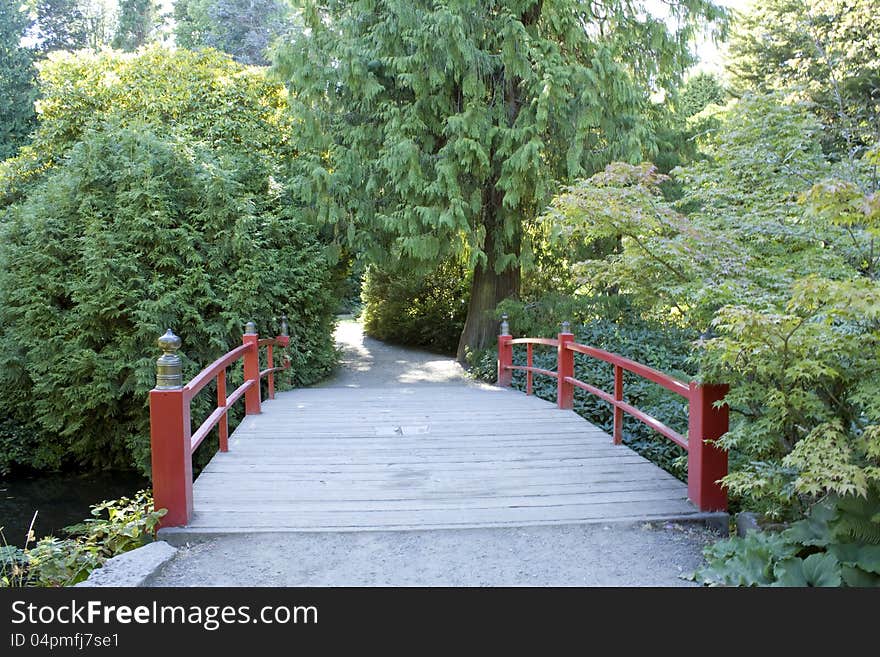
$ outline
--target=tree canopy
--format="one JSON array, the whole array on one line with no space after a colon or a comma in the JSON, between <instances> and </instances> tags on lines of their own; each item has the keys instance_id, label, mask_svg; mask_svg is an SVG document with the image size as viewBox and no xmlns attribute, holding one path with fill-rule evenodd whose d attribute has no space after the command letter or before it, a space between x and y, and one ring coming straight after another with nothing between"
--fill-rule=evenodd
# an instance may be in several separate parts
<instances>
[{"instance_id":1,"label":"tree canopy","mask_svg":"<svg viewBox=\"0 0 880 657\"><path fill-rule=\"evenodd\" d=\"M112 42L112 47L126 51L133 51L148 43L161 20L159 3L154 0L119 0L119 19Z\"/></svg>"},{"instance_id":2,"label":"tree canopy","mask_svg":"<svg viewBox=\"0 0 880 657\"><path fill-rule=\"evenodd\" d=\"M175 0L174 9L176 43L180 46L192 49L212 47L230 54L235 60L245 64L258 65L269 65L268 50L273 40L285 31L292 19L290 8L286 0Z\"/></svg>"},{"instance_id":3,"label":"tree canopy","mask_svg":"<svg viewBox=\"0 0 880 657\"><path fill-rule=\"evenodd\" d=\"M740 87L761 92L784 91L800 99L812 102L826 127L826 148L846 156L859 153L872 143L874 136L880 133L880 13L874 0L766 0L742 17L731 44L731 72Z\"/></svg>"},{"instance_id":4,"label":"tree canopy","mask_svg":"<svg viewBox=\"0 0 880 657\"><path fill-rule=\"evenodd\" d=\"M656 148L648 110L650 90L675 83L691 60L687 41L704 22L722 18L722 10L704 0L668 3L673 20L657 19L630 2L611 0L596 3L501 0L490 2L404 2L397 0L361 0L354 2L302 3L304 28L278 50L276 70L293 90L295 109L302 122L302 164L297 177L302 204L314 207L319 220L334 222L339 240L355 246L376 261L388 257L425 261L451 253L464 254L474 272L468 316L457 353L464 362L468 351L493 341L498 327L488 314L501 299L518 294L521 265L529 260L528 244L523 241L523 225L541 211L561 180L593 172L613 160L641 161Z\"/></svg>"},{"instance_id":5,"label":"tree canopy","mask_svg":"<svg viewBox=\"0 0 880 657\"><path fill-rule=\"evenodd\" d=\"M22 39L32 24L17 0L1 0L0 5L0 97L3 101L0 105L0 161L14 154L19 146L24 143L35 123L34 103L36 71L33 62L33 53L22 45Z\"/></svg>"}]
</instances>

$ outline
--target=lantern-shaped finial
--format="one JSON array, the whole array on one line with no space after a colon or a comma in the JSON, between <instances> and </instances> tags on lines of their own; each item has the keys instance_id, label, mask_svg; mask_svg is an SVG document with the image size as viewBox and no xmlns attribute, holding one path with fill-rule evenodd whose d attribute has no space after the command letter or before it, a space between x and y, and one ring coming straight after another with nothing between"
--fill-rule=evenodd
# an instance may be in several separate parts
<instances>
[{"instance_id":1,"label":"lantern-shaped finial","mask_svg":"<svg viewBox=\"0 0 880 657\"><path fill-rule=\"evenodd\" d=\"M157 361L156 388L160 390L178 389L182 387L182 367L180 357L176 354L182 343L180 338L169 328L157 341L159 347L163 353Z\"/></svg>"}]
</instances>

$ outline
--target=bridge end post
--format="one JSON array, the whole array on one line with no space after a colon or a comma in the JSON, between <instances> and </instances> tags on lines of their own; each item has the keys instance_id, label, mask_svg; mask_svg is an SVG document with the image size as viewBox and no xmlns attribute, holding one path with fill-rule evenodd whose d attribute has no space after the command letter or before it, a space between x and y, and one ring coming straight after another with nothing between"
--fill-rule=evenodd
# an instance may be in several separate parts
<instances>
[{"instance_id":1,"label":"bridge end post","mask_svg":"<svg viewBox=\"0 0 880 657\"><path fill-rule=\"evenodd\" d=\"M502 315L501 329L501 333L498 338L497 382L497 385L503 387L509 387L512 380L512 371L508 368L512 365L513 345L511 344L512 338L509 332L508 315Z\"/></svg>"},{"instance_id":2,"label":"bridge end post","mask_svg":"<svg viewBox=\"0 0 880 657\"><path fill-rule=\"evenodd\" d=\"M150 429L153 496L155 509L167 509L167 514L159 521L162 527L188 525L193 513L192 468L190 443L191 429L189 401L183 388L181 360L176 351L181 347L181 340L169 329L157 342L164 353L157 361L156 387L150 391Z\"/></svg>"},{"instance_id":3,"label":"bridge end post","mask_svg":"<svg viewBox=\"0 0 880 657\"><path fill-rule=\"evenodd\" d=\"M566 344L574 341L574 336L570 329L570 323L566 321L562 323L561 331L558 335L557 374L557 400L558 408L569 410L573 408L574 392L574 385L564 379L574 377L574 352L566 348Z\"/></svg>"},{"instance_id":4,"label":"bridge end post","mask_svg":"<svg viewBox=\"0 0 880 657\"><path fill-rule=\"evenodd\" d=\"M249 321L246 325L245 332L242 337L244 345L252 345L243 356L243 373L245 381L253 381L253 384L245 391L245 415L261 414L261 406L259 354L258 342L259 338L254 321Z\"/></svg>"},{"instance_id":5,"label":"bridge end post","mask_svg":"<svg viewBox=\"0 0 880 657\"><path fill-rule=\"evenodd\" d=\"M723 400L730 387L722 384L699 384L691 381L690 390L688 436L688 498L702 511L725 511L727 507L727 495L725 489L717 482L728 473L727 453L716 445L705 442L716 440L726 433L729 427L729 410L727 404L715 407L715 402Z\"/></svg>"}]
</instances>

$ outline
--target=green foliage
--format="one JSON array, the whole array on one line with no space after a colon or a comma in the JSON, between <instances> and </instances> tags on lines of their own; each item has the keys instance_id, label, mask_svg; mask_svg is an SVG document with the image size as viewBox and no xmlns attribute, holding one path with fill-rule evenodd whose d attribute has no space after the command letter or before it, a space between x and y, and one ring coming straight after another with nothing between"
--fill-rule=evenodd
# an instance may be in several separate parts
<instances>
[{"instance_id":1,"label":"green foliage","mask_svg":"<svg viewBox=\"0 0 880 657\"><path fill-rule=\"evenodd\" d=\"M215 48L231 55L236 61L250 65L269 65L268 49L274 39L285 32L293 21L289 5L283 0L176 0L174 4L175 36L177 45L188 49Z\"/></svg>"},{"instance_id":2,"label":"green foliage","mask_svg":"<svg viewBox=\"0 0 880 657\"><path fill-rule=\"evenodd\" d=\"M507 301L498 306L497 316L506 312L514 336L555 337L561 321L571 321L578 342L623 355L686 381L693 378L693 365L690 361L691 342L696 336L691 332L639 319L623 299L618 299L619 308L611 308L606 299L577 298L564 295L550 295L530 303ZM625 380L625 397L627 401L683 434L687 432L687 403L683 398L639 377L631 376ZM681 478L686 475L686 461L684 451L637 420L624 416L624 443ZM609 433L613 426L612 407L606 402L585 392L576 391L574 411ZM606 391L613 391L613 366L583 355L575 358L575 377ZM495 381L497 351L488 349L474 356L473 376L489 381ZM534 392L538 397L556 401L556 379L534 375ZM557 357L555 349L535 347L534 366L555 371ZM514 364L526 365L526 349L514 348ZM515 373L512 386L525 391L525 374Z\"/></svg>"},{"instance_id":3,"label":"green foliage","mask_svg":"<svg viewBox=\"0 0 880 657\"><path fill-rule=\"evenodd\" d=\"M0 187L6 190L6 222L0 225L0 285L5 387L0 408L24 433L37 425L40 447L26 463L57 462L59 455L96 466L137 464L147 468L146 392L152 385L155 338L170 325L183 338L188 374L192 374L240 341L242 322L253 319L262 333L276 330L275 317L286 311L291 320L294 382L303 383L319 379L333 365L334 353L330 339L333 303L328 292L329 267L314 232L299 221L284 196L283 165L291 156L289 119L282 90L257 70L245 69L218 52L169 51L153 46L133 56L110 52L54 57L43 66L40 124L33 143L0 169Z\"/></svg>"},{"instance_id":4,"label":"green foliage","mask_svg":"<svg viewBox=\"0 0 880 657\"><path fill-rule=\"evenodd\" d=\"M145 45L155 33L162 20L160 13L160 7L156 0L119 0L119 19L112 42L114 48L129 52Z\"/></svg>"},{"instance_id":5,"label":"green foliage","mask_svg":"<svg viewBox=\"0 0 880 657\"><path fill-rule=\"evenodd\" d=\"M73 51L86 48L96 52L110 45L117 27L118 19L118 0L27 0L34 6L36 16L35 47L40 56L44 57L56 51Z\"/></svg>"},{"instance_id":6,"label":"green foliage","mask_svg":"<svg viewBox=\"0 0 880 657\"><path fill-rule=\"evenodd\" d=\"M548 210L539 220L547 225L551 243L594 243L601 240L615 244L612 252L573 265L573 272L590 293L622 293L630 296L644 309L659 308L666 315L670 306L678 317L687 317L691 325L696 324L692 296L700 293L699 285L705 285L715 272L714 256L719 248L712 235L697 228L663 201L659 185L666 179L649 162L636 166L622 163L612 163L602 172L565 188L553 199Z\"/></svg>"},{"instance_id":7,"label":"green foliage","mask_svg":"<svg viewBox=\"0 0 880 657\"><path fill-rule=\"evenodd\" d=\"M819 125L804 109L769 98L747 97L725 110L719 130L704 141L707 158L673 172L682 184L682 197L675 208L663 200L658 188L663 179L652 166L610 165L604 172L565 188L542 218L550 239L564 244L616 240L617 248L574 266L585 288L595 294L626 294L641 315L706 334L696 346L702 380L729 382L733 425L721 443L731 451L732 473L724 480L733 496L773 516L795 516L823 494L863 493L876 476L876 461L862 444L878 422L880 289L875 279L877 256L871 248L877 221L873 189L862 174L857 181L838 178L848 170L826 162L816 142Z\"/></svg>"},{"instance_id":8,"label":"green foliage","mask_svg":"<svg viewBox=\"0 0 880 657\"><path fill-rule=\"evenodd\" d=\"M289 139L293 131L283 87L269 81L263 71L241 66L224 54L209 50L196 53L184 50L170 51L155 44L134 55L108 51L95 54L81 51L73 55L55 55L40 66L39 124L32 143L18 157L0 164L0 207L19 198L62 158L69 148L79 141L86 130L110 121L122 126L147 124L158 127L168 139L196 142L212 150L233 154L245 151L251 156L260 156L268 160L264 166L274 167L273 175L280 180L285 164L295 156Z\"/></svg>"},{"instance_id":9,"label":"green foliage","mask_svg":"<svg viewBox=\"0 0 880 657\"><path fill-rule=\"evenodd\" d=\"M732 452L738 466L725 480L733 494L746 495L765 512L781 516L828 492L864 494L869 481L877 478L877 460L869 448L869 440L880 421L880 380L878 319L880 315L880 287L870 280L832 281L809 276L796 283L784 308L758 309L741 305L721 308L714 322L718 335L704 343L703 376L732 383L727 400L733 412L730 430L721 443Z\"/></svg>"},{"instance_id":10,"label":"green foliage","mask_svg":"<svg viewBox=\"0 0 880 657\"><path fill-rule=\"evenodd\" d=\"M407 258L436 262L448 256L466 257L475 276L464 338L471 347L483 347L491 337L488 315L498 300L518 293L519 265L530 257L523 242L524 225L547 204L559 180L593 172L613 160L640 161L656 147L648 110L651 85L673 85L690 59L686 41L702 23L722 17L720 9L704 1L670 2L670 12L680 19L675 28L626 1L610 0L598 13L590 3L513 0L476 4L459 0L443 3L363 0L356 2L302 2L304 28L276 50L276 69L295 94L294 107L302 122L302 152L296 173L300 201L322 220L335 226L338 236L376 262Z\"/></svg>"},{"instance_id":11,"label":"green foliage","mask_svg":"<svg viewBox=\"0 0 880 657\"><path fill-rule=\"evenodd\" d=\"M845 230L796 203L797 196L809 192L815 180L833 172L815 142L819 124L802 108L783 105L771 98L748 97L730 106L721 116L722 127L703 140L705 158L672 172L681 187L681 199L673 205L665 201L660 190L665 178L649 165L632 166L616 162L601 173L564 188L541 218L550 239L561 244L590 244L600 239L617 243L615 248L577 263L573 268L588 292L620 291L636 299L639 308L656 319L706 331L719 308L746 299L758 307L784 302L794 281L810 273L833 279L853 276L852 263L865 256L855 250L852 237L857 229ZM856 242L867 248L868 239Z\"/></svg>"},{"instance_id":12,"label":"green foliage","mask_svg":"<svg viewBox=\"0 0 880 657\"><path fill-rule=\"evenodd\" d=\"M110 123L86 133L60 165L19 204L11 209L0 240L0 384L2 413L21 423L36 421L41 431L41 442L84 465L99 467L136 465L146 472L149 466L148 390L154 385L156 338L170 326L180 335L187 379L240 341L243 322L253 319L262 333L277 332L277 317L285 311L290 318L294 382L301 384L318 380L332 368L335 353L331 341L334 301L328 292L329 267L315 235L292 214L260 153L216 154L204 148L160 137L147 126L127 128Z\"/></svg>"},{"instance_id":13,"label":"green foliage","mask_svg":"<svg viewBox=\"0 0 880 657\"><path fill-rule=\"evenodd\" d=\"M394 270L372 266L367 268L362 291L364 328L367 334L378 339L395 343L417 346L441 353L454 354L465 319L470 280L467 270L460 261L450 259L422 274L410 266Z\"/></svg>"},{"instance_id":14,"label":"green foliage","mask_svg":"<svg viewBox=\"0 0 880 657\"><path fill-rule=\"evenodd\" d=\"M30 27L30 21L17 0L1 0L0 5L0 98L4 99L0 105L0 161L14 154L25 141L35 124L34 101L36 95L35 74L32 52L21 45L22 38Z\"/></svg>"},{"instance_id":15,"label":"green foliage","mask_svg":"<svg viewBox=\"0 0 880 657\"><path fill-rule=\"evenodd\" d=\"M58 468L64 456L64 447L56 443L48 443L41 440L38 425L30 418L20 421L16 421L9 417L1 417L0 422L0 477L6 477L15 469L16 465L25 464L37 470Z\"/></svg>"},{"instance_id":16,"label":"green foliage","mask_svg":"<svg viewBox=\"0 0 880 657\"><path fill-rule=\"evenodd\" d=\"M37 50L44 55L57 50L66 50L71 51L86 47L88 42L88 32L87 21L80 4L80 0L36 0L35 4L37 29Z\"/></svg>"},{"instance_id":17,"label":"green foliage","mask_svg":"<svg viewBox=\"0 0 880 657\"><path fill-rule=\"evenodd\" d=\"M809 101L825 127L823 138L826 149L845 160L874 143L880 135L880 102L876 93L880 84L880 18L874 0L767 0L757 4L742 17L731 44L732 70L740 86L761 91L783 91L797 98Z\"/></svg>"},{"instance_id":18,"label":"green foliage","mask_svg":"<svg viewBox=\"0 0 880 657\"><path fill-rule=\"evenodd\" d=\"M807 515L781 532L753 531L744 536L720 541L703 550L708 563L691 575L692 579L709 586L771 586L880 587L880 489L874 487L862 495L831 496L813 507Z\"/></svg>"},{"instance_id":19,"label":"green foliage","mask_svg":"<svg viewBox=\"0 0 880 657\"><path fill-rule=\"evenodd\" d=\"M166 509L154 510L151 491L138 491L133 497L101 502L90 509L92 517L77 525L65 528L69 538L45 537L30 545L34 539L31 531L24 549L3 544L0 548L0 587L17 587L30 586L47 587L70 586L86 579L91 572L110 558L141 546L153 539L160 519L166 514Z\"/></svg>"},{"instance_id":20,"label":"green foliage","mask_svg":"<svg viewBox=\"0 0 880 657\"><path fill-rule=\"evenodd\" d=\"M679 93L675 103L677 112L681 117L690 118L700 113L710 105L725 105L729 97L724 85L717 75L702 72L689 78Z\"/></svg>"}]
</instances>

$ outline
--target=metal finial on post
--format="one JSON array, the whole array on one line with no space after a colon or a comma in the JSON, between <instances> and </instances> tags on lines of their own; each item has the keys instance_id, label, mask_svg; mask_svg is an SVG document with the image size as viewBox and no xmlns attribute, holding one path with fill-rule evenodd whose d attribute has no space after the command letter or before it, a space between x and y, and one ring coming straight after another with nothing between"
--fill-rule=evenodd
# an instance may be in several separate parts
<instances>
[{"instance_id":1,"label":"metal finial on post","mask_svg":"<svg viewBox=\"0 0 880 657\"><path fill-rule=\"evenodd\" d=\"M288 319L286 315L281 315L281 329L280 336L289 336L289 330Z\"/></svg>"},{"instance_id":2,"label":"metal finial on post","mask_svg":"<svg viewBox=\"0 0 880 657\"><path fill-rule=\"evenodd\" d=\"M571 325L569 321L563 321L561 324L561 332L564 333L570 333Z\"/></svg>"},{"instance_id":3,"label":"metal finial on post","mask_svg":"<svg viewBox=\"0 0 880 657\"><path fill-rule=\"evenodd\" d=\"M503 313L502 317L501 328L501 335L510 335L509 330L508 315Z\"/></svg>"},{"instance_id":4,"label":"metal finial on post","mask_svg":"<svg viewBox=\"0 0 880 657\"><path fill-rule=\"evenodd\" d=\"M163 351L163 355L157 360L156 389L163 390L178 389L182 387L182 363L180 358L176 353L182 343L180 338L169 328L157 341L159 348Z\"/></svg>"},{"instance_id":5,"label":"metal finial on post","mask_svg":"<svg viewBox=\"0 0 880 657\"><path fill-rule=\"evenodd\" d=\"M249 320L246 324L245 329L245 334L252 335L256 334L256 326L254 322Z\"/></svg>"}]
</instances>

